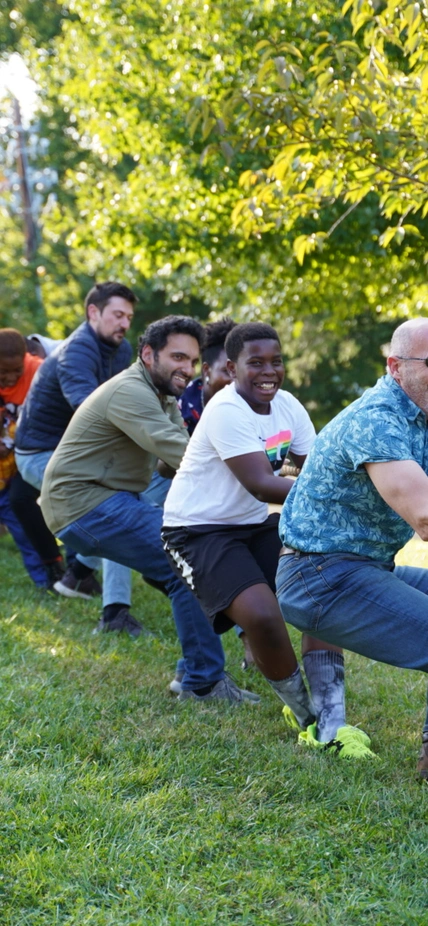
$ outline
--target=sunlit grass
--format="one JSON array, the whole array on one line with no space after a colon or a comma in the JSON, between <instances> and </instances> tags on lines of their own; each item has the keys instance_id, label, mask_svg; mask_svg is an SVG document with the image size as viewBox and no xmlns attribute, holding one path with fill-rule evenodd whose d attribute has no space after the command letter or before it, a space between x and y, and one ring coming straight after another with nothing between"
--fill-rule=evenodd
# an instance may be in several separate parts
<instances>
[{"instance_id":1,"label":"sunlit grass","mask_svg":"<svg viewBox=\"0 0 428 926\"><path fill-rule=\"evenodd\" d=\"M425 682L421 674L401 672L351 655L347 656L348 719L368 730L380 761L357 765L301 750L282 722L280 706L257 673L240 671L241 646L232 633L225 638L228 666L237 679L263 695L260 707L178 704L166 690L179 652L167 601L135 577L133 610L157 636L152 640L93 635L100 603L57 600L32 589L9 537L0 541L2 597L0 699L1 786L0 795L0 923L5 926L197 926L201 924L341 926L420 926L428 922L426 861L428 790L414 775L419 733L424 714ZM414 540L404 555L424 556L423 546Z\"/></svg>"}]
</instances>

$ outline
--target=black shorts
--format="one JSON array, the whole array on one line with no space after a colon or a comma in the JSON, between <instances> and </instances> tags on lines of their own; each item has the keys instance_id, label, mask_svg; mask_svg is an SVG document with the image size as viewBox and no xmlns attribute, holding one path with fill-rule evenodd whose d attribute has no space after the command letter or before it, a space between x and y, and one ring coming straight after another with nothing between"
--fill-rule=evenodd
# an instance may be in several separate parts
<instances>
[{"instance_id":1,"label":"black shorts","mask_svg":"<svg viewBox=\"0 0 428 926\"><path fill-rule=\"evenodd\" d=\"M167 526L162 529L162 539L171 567L190 587L210 620L216 633L220 634L230 629L234 623L223 613L238 595L250 586L265 583L275 592L275 579L281 543L278 532L279 513L272 513L262 524L238 525L199 525L180 528Z\"/></svg>"}]
</instances>

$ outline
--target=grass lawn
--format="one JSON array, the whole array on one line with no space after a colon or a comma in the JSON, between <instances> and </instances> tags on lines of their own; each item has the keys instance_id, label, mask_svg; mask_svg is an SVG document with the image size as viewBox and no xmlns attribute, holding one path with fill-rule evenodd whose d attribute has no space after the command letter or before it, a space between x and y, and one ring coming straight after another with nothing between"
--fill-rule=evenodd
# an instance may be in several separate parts
<instances>
[{"instance_id":1,"label":"grass lawn","mask_svg":"<svg viewBox=\"0 0 428 926\"><path fill-rule=\"evenodd\" d=\"M427 687L421 674L396 670L350 655L347 659L348 720L367 729L380 761L357 765L303 750L283 724L280 705L256 672L240 672L241 647L232 633L225 638L228 667L238 681L263 695L262 705L229 707L180 704L166 692L179 653L167 600L134 577L134 611L157 636L149 642L113 636L92 636L100 605L49 597L33 589L10 538L0 538L2 603L1 698L0 926L153 926L325 924L329 926L428 926L427 822L428 788L414 776ZM414 541L406 553L419 563L424 559L424 546Z\"/></svg>"}]
</instances>

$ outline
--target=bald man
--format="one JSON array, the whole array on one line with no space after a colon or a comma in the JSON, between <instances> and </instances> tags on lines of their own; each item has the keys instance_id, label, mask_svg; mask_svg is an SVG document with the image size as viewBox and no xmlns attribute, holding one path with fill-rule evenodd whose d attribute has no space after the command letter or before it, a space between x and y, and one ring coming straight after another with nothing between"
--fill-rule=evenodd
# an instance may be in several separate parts
<instances>
[{"instance_id":1,"label":"bald man","mask_svg":"<svg viewBox=\"0 0 428 926\"><path fill-rule=\"evenodd\" d=\"M277 576L277 596L284 619L303 632L386 664L428 672L428 570L394 565L394 556L416 531L423 540L428 541L428 318L420 318L400 324L392 337L386 375L328 424L316 438L301 475L286 499L279 527L283 545ZM428 780L428 713L422 732L422 747L418 762L418 776Z\"/></svg>"}]
</instances>

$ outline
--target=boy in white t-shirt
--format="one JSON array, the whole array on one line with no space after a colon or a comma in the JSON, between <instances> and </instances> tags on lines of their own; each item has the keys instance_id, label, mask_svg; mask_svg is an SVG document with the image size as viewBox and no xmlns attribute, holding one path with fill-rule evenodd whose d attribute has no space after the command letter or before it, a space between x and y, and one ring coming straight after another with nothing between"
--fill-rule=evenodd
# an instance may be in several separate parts
<instances>
[{"instance_id":1,"label":"boy in white t-shirt","mask_svg":"<svg viewBox=\"0 0 428 926\"><path fill-rule=\"evenodd\" d=\"M285 716L289 723L301 729L300 742L314 746L329 745L342 756L370 755L366 734L345 723L343 654L340 649L305 635L302 643L305 672L311 689L312 700L305 686L275 595L275 577L281 545L278 534L278 514L268 514L268 503L282 503L293 485L291 478L278 478L284 460L288 455L300 469L315 437L314 428L305 409L290 393L279 391L285 374L278 335L271 326L261 323L236 325L227 337L225 346L233 382L212 398L191 439L165 502L163 538L170 564L194 592L217 633L223 633L235 624L241 625L247 635L256 664L286 706ZM187 691L179 697L209 698L209 691L202 695Z\"/></svg>"}]
</instances>

